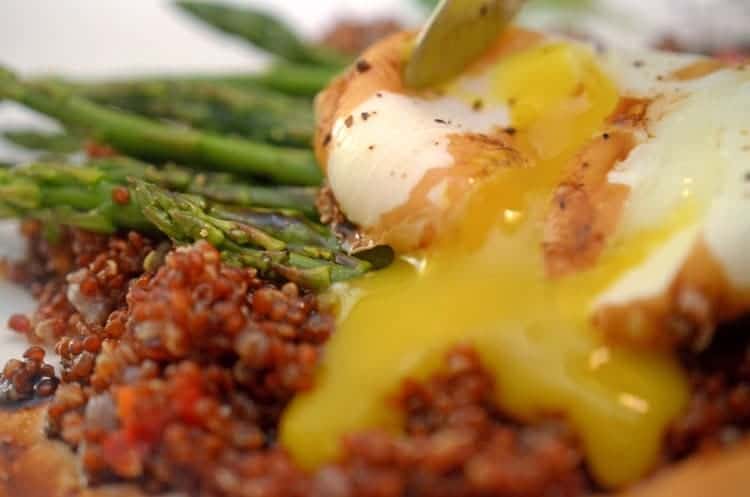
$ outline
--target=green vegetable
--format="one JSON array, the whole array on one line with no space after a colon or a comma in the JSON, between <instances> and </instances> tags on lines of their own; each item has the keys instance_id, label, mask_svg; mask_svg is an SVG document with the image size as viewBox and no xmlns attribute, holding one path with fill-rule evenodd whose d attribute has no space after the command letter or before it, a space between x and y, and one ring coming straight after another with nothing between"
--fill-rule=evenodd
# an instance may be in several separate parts
<instances>
[{"instance_id":1,"label":"green vegetable","mask_svg":"<svg viewBox=\"0 0 750 497\"><path fill-rule=\"evenodd\" d=\"M312 141L314 130L314 121L311 102L306 99L297 98L260 88L243 90L209 82L168 81L129 82L100 84L77 88L77 93L98 103L112 106L148 117L173 120L199 129L225 134L242 136L249 139L283 145L308 147Z\"/></svg>"},{"instance_id":2,"label":"green vegetable","mask_svg":"<svg viewBox=\"0 0 750 497\"><path fill-rule=\"evenodd\" d=\"M107 108L76 95L63 85L23 82L16 78L11 72L0 68L0 97L13 100L57 119L67 127L84 130L95 140L108 144L120 151L141 158L162 161L171 161L245 175L254 175L273 182L285 184L318 185L322 177L311 151L277 147L253 141L225 137L167 125L132 114Z\"/></svg>"},{"instance_id":3,"label":"green vegetable","mask_svg":"<svg viewBox=\"0 0 750 497\"><path fill-rule=\"evenodd\" d=\"M277 63L273 65L267 70L256 75L242 77L238 76L225 78L228 83L240 86L245 85L259 85L275 89L291 95L308 96L314 96L324 88L339 71L323 67L318 67L306 65Z\"/></svg>"},{"instance_id":4,"label":"green vegetable","mask_svg":"<svg viewBox=\"0 0 750 497\"><path fill-rule=\"evenodd\" d=\"M239 37L263 50L293 62L342 68L351 61L348 57L327 48L304 43L297 36L287 25L277 18L267 13L246 7L240 7L227 4L185 0L177 0L176 5L184 11L194 16L219 30Z\"/></svg>"},{"instance_id":5,"label":"green vegetable","mask_svg":"<svg viewBox=\"0 0 750 497\"><path fill-rule=\"evenodd\" d=\"M98 170L111 182L124 184L128 178L139 178L174 191L199 195L212 202L243 207L263 207L296 211L310 217L316 217L315 202L317 194L317 187L271 186L256 185L229 174L223 173L200 172L170 164L160 168L132 159L116 157L91 161L86 168Z\"/></svg>"},{"instance_id":6,"label":"green vegetable","mask_svg":"<svg viewBox=\"0 0 750 497\"><path fill-rule=\"evenodd\" d=\"M205 197L191 193L171 192L165 188L130 174L142 171L140 162L102 162L88 167L40 163L12 169L0 169L0 213L5 217L33 218L41 220L50 226L67 225L102 233L110 233L122 229L133 229L146 232L161 232L178 243L189 243L204 239L219 249L227 262L257 268L263 275L271 277L280 276L312 288L323 288L334 282L362 274L372 268L368 262L343 254L333 236L326 229L294 213L281 210L252 209L218 205L211 207ZM147 171L141 176L170 186L190 184L190 173L178 169Z\"/></svg>"},{"instance_id":7,"label":"green vegetable","mask_svg":"<svg viewBox=\"0 0 750 497\"><path fill-rule=\"evenodd\" d=\"M272 232L280 239L288 243L297 245L301 244L318 246L330 250L340 250L339 244L336 238L329 229L304 217L292 212L234 205L216 205L211 208L211 213L222 218L253 225Z\"/></svg>"},{"instance_id":8,"label":"green vegetable","mask_svg":"<svg viewBox=\"0 0 750 497\"><path fill-rule=\"evenodd\" d=\"M179 78L159 78L163 81L194 81L208 82L254 91L259 88L273 90L293 96L313 97L328 85L331 80L339 72L339 68L333 68L283 62L276 62L265 70L255 73L235 73L208 75L190 75Z\"/></svg>"},{"instance_id":9,"label":"green vegetable","mask_svg":"<svg viewBox=\"0 0 750 497\"><path fill-rule=\"evenodd\" d=\"M208 74L193 74L160 76L96 83L73 81L57 77L48 77L36 80L37 83L61 85L80 92L95 91L97 86L104 86L130 84L167 84L208 83L245 90L251 93L267 91L285 94L289 96L312 97L322 90L339 71L333 68L283 62L276 62L266 69L262 71L250 73L245 72Z\"/></svg>"},{"instance_id":10,"label":"green vegetable","mask_svg":"<svg viewBox=\"0 0 750 497\"><path fill-rule=\"evenodd\" d=\"M333 282L340 281L361 275L371 269L370 263L318 246L295 246L270 233L270 224L266 223L265 230L247 222L219 217L218 211L208 212L205 202L199 197L168 192L154 185L138 180L133 180L131 189L135 202L149 220L176 242L189 242L204 239L222 251L225 259L231 263L239 263L257 268L263 274L270 275L277 274L303 285L318 289L327 287Z\"/></svg>"},{"instance_id":11,"label":"green vegetable","mask_svg":"<svg viewBox=\"0 0 750 497\"><path fill-rule=\"evenodd\" d=\"M31 150L42 151L54 154L64 155L73 153L81 150L83 146L81 137L73 133L63 132L42 132L34 130L14 130L1 133L2 137L8 141L18 146Z\"/></svg>"}]
</instances>

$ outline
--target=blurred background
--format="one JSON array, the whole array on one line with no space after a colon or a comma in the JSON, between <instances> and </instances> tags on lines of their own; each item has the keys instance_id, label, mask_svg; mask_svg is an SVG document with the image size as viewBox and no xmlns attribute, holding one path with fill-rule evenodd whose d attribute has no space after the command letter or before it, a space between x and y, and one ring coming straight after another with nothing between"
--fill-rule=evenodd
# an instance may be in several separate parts
<instances>
[{"instance_id":1,"label":"blurred background","mask_svg":"<svg viewBox=\"0 0 750 497\"><path fill-rule=\"evenodd\" d=\"M243 71L253 71L267 63L268 56L242 41L207 28L205 24L179 11L170 0L133 0L126 2L112 0L1 0L0 5L0 64L27 75L52 74L91 78L118 77L153 74ZM340 19L394 18L407 25L414 25L424 17L424 11L416 2L409 0L371 0L367 1L323 0L312 2L304 0L283 1L271 0L227 0L226 4L251 5L277 15L306 37L319 38ZM50 121L38 117L14 104L0 102L0 130L33 125L54 130ZM0 156L8 159L22 156L24 152L0 139Z\"/></svg>"},{"instance_id":2,"label":"blurred background","mask_svg":"<svg viewBox=\"0 0 750 497\"><path fill-rule=\"evenodd\" d=\"M208 29L201 23L178 11L169 0L133 0L126 2L113 0L4 0L0 4L0 61L21 71L71 72L82 75L107 76L137 72L168 72L205 69L228 70L251 67L262 62L263 57L244 43ZM318 37L338 19L349 18L395 17L406 22L416 22L422 17L418 3L408 0L370 0L366 1L328 0L307 1L303 0L282 1L274 0L228 0L224 3L251 5L282 17L302 34L311 37Z\"/></svg>"},{"instance_id":3,"label":"blurred background","mask_svg":"<svg viewBox=\"0 0 750 497\"><path fill-rule=\"evenodd\" d=\"M91 76L109 76L139 72L170 72L193 69L239 69L261 63L264 58L240 41L229 39L179 12L169 0L133 0L126 2L110 0L4 0L0 4L0 62L23 72L63 72ZM750 39L750 0L531 0L522 19L527 23L579 27L599 35L607 42L628 43L651 41L660 37L672 37L682 43L696 47L720 47L740 38ZM408 26L419 24L433 0L286 0L224 0L224 3L251 5L281 16L303 35L313 38L319 37L339 20L355 18L363 19L386 18L396 19Z\"/></svg>"}]
</instances>

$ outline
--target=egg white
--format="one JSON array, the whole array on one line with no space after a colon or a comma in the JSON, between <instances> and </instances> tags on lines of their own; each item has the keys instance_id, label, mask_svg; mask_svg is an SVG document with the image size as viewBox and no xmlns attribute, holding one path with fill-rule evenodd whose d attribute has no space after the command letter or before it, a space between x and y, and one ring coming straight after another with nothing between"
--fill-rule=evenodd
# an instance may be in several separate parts
<instances>
[{"instance_id":1,"label":"egg white","mask_svg":"<svg viewBox=\"0 0 750 497\"><path fill-rule=\"evenodd\" d=\"M337 119L333 126L331 149L328 164L328 180L342 209L349 219L366 229L375 226L383 215L407 202L413 189L430 170L454 167L457 162L448 149L451 134L488 133L498 126L508 126L510 122L508 108L503 105L496 105L477 111L466 101L451 95L430 99L382 91L365 100L348 116ZM446 185L437 185L430 196L438 208L446 208L440 191Z\"/></svg>"},{"instance_id":2,"label":"egg white","mask_svg":"<svg viewBox=\"0 0 750 497\"><path fill-rule=\"evenodd\" d=\"M626 56L609 56L605 61L621 86L623 94L654 99L647 116L646 133L629 155L611 171L608 178L611 183L626 185L630 190L618 231L620 236L640 230L655 229L667 222L674 212L689 203L696 212L694 221L638 266L633 268L600 297L597 307L641 300L665 294L697 243L704 241L736 291L742 292L750 286L750 225L750 177L750 71L739 68L727 68L691 81L670 81L668 75L688 63L700 60L695 57L661 53L645 52Z\"/></svg>"}]
</instances>

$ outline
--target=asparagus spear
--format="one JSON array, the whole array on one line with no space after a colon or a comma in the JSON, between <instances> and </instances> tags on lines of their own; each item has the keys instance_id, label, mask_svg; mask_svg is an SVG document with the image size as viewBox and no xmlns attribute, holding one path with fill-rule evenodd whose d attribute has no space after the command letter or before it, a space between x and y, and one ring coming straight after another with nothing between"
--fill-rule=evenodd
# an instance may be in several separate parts
<instances>
[{"instance_id":1,"label":"asparagus spear","mask_svg":"<svg viewBox=\"0 0 750 497\"><path fill-rule=\"evenodd\" d=\"M22 130L7 131L2 133L3 138L16 145L30 150L34 150L63 155L77 152L83 148L83 144L81 138L73 133L63 132L42 132L34 130Z\"/></svg>"},{"instance_id":2,"label":"asparagus spear","mask_svg":"<svg viewBox=\"0 0 750 497\"><path fill-rule=\"evenodd\" d=\"M171 190L199 195L215 203L246 207L262 207L295 211L311 217L316 215L315 201L317 194L317 187L279 186L271 187L251 184L232 175L221 173L200 173L171 164L158 168L132 159L122 158L110 158L108 159L92 161L89 166L98 168L105 172L111 181L125 182L129 177L141 178Z\"/></svg>"},{"instance_id":3,"label":"asparagus spear","mask_svg":"<svg viewBox=\"0 0 750 497\"><path fill-rule=\"evenodd\" d=\"M259 176L278 183L309 185L320 184L321 176L311 151L276 147L251 141L224 137L187 129L176 128L125 112L109 109L72 94L70 90L58 85L21 82L11 72L0 68L0 97L14 100L57 119L67 126L77 129L84 129L95 139L136 157L204 166L238 174Z\"/></svg>"},{"instance_id":4,"label":"asparagus spear","mask_svg":"<svg viewBox=\"0 0 750 497\"><path fill-rule=\"evenodd\" d=\"M205 22L221 31L238 36L261 49L293 62L336 67L340 68L348 64L349 58L325 47L307 44L301 41L291 29L276 17L254 9L223 4L186 0L179 0L175 3L179 8Z\"/></svg>"},{"instance_id":5,"label":"asparagus spear","mask_svg":"<svg viewBox=\"0 0 750 497\"><path fill-rule=\"evenodd\" d=\"M1 172L0 189L4 203L21 208L55 207L62 204L80 210L91 210L109 202L116 187L128 187L131 179L143 180L169 190L188 194L220 206L218 213L228 213L219 217L230 219L235 209L247 209L255 215L236 220L249 224L257 225L291 243L319 245L331 249L339 249L338 243L329 243L332 238L330 232L321 225L308 221L296 210L288 209L302 203L298 198L301 188L291 187L269 188L246 184L242 185L223 175L211 174L200 174L172 165L159 169L131 159L110 158L94 161L84 166L40 162ZM246 188L247 196L235 199L221 193L222 188L240 185ZM309 230L294 240L287 236L286 224L304 224ZM266 206L275 203L282 207L277 209L260 208L252 206ZM262 192L256 200L251 197L256 190ZM311 190L305 204L314 201ZM204 190L208 184L216 193Z\"/></svg>"},{"instance_id":6,"label":"asparagus spear","mask_svg":"<svg viewBox=\"0 0 750 497\"><path fill-rule=\"evenodd\" d=\"M321 236L310 236L312 223L308 224L310 231L292 239L277 219L285 215L275 211L257 211L254 216L241 219L221 216L221 209L210 210L204 198L193 194L175 193L141 179L129 178L127 187L112 182L112 177L100 168L80 167L63 165L36 164L16 169L0 170L0 214L6 217L31 217L56 225L70 225L101 233L110 233L120 229L133 229L150 232L159 231L178 243L189 243L204 239L221 250L224 257L230 262L254 267L267 276L279 275L307 286L321 288L331 283L359 275L370 269L370 263L347 256ZM302 223L300 218L292 218L287 224Z\"/></svg>"},{"instance_id":7,"label":"asparagus spear","mask_svg":"<svg viewBox=\"0 0 750 497\"><path fill-rule=\"evenodd\" d=\"M235 76L226 78L227 82L237 86L257 84L282 91L291 95L308 96L314 96L324 88L338 72L328 68L294 64L277 63L265 71L250 77Z\"/></svg>"},{"instance_id":8,"label":"asparagus spear","mask_svg":"<svg viewBox=\"0 0 750 497\"><path fill-rule=\"evenodd\" d=\"M72 81L55 77L46 77L35 81L39 83L62 85L83 93L91 91L96 92L96 87L100 85L107 87L112 84L139 84L150 83L173 84L208 83L238 89L252 93L266 91L284 94L288 96L313 97L326 86L338 71L330 68L282 62L277 62L264 71L248 73L189 74L177 76L157 76L132 80L97 83L92 83Z\"/></svg>"},{"instance_id":9,"label":"asparagus spear","mask_svg":"<svg viewBox=\"0 0 750 497\"><path fill-rule=\"evenodd\" d=\"M211 82L250 91L254 91L260 88L273 90L293 96L312 97L326 87L339 70L332 68L285 62L276 62L263 71L254 73L236 73L209 75L190 75L180 79L195 82ZM171 79L161 77L162 81Z\"/></svg>"},{"instance_id":10,"label":"asparagus spear","mask_svg":"<svg viewBox=\"0 0 750 497\"><path fill-rule=\"evenodd\" d=\"M257 73L230 73L210 75L189 75L179 78L180 81L203 82L209 82L251 91L261 88L273 90L293 96L312 97L321 91L339 71L332 68L282 62L276 62L265 70ZM163 81L168 80L174 82L174 78L159 78Z\"/></svg>"},{"instance_id":11,"label":"asparagus spear","mask_svg":"<svg viewBox=\"0 0 750 497\"><path fill-rule=\"evenodd\" d=\"M325 288L333 282L346 280L363 274L372 268L366 261L350 257L342 253L315 246L293 246L252 224L222 218L208 212L205 204L200 197L171 193L156 186L139 180L132 180L135 203L141 206L142 211L147 218L175 241L180 242L205 239L221 250L226 261L255 267L264 274L278 274L288 279L313 288Z\"/></svg>"},{"instance_id":12,"label":"asparagus spear","mask_svg":"<svg viewBox=\"0 0 750 497\"><path fill-rule=\"evenodd\" d=\"M78 93L94 101L146 116L174 120L196 128L220 133L235 134L246 138L283 145L300 146L309 146L314 132L314 120L310 101L259 88L243 90L210 82L164 81L155 80L102 84L79 88Z\"/></svg>"},{"instance_id":13,"label":"asparagus spear","mask_svg":"<svg viewBox=\"0 0 750 497\"><path fill-rule=\"evenodd\" d=\"M339 250L340 246L335 236L329 229L306 218L292 211L274 211L269 209L236 205L232 206L226 205L220 205L211 207L211 213L221 218L254 225L264 229L273 231L277 237L288 243L297 244L315 245L332 250Z\"/></svg>"},{"instance_id":14,"label":"asparagus spear","mask_svg":"<svg viewBox=\"0 0 750 497\"><path fill-rule=\"evenodd\" d=\"M312 187L267 187L256 185L249 185L241 183L232 183L220 184L207 175L199 175L192 181L187 190L189 193L198 194L214 202L242 206L262 206L275 209L291 209L312 218L316 215L315 200L317 193L317 189Z\"/></svg>"},{"instance_id":15,"label":"asparagus spear","mask_svg":"<svg viewBox=\"0 0 750 497\"><path fill-rule=\"evenodd\" d=\"M153 231L152 225L133 204L118 205L113 199L113 190L117 185L102 180L102 176L91 170L82 168L79 172L74 166L61 167L48 167L43 165L38 168L34 166L0 170L0 210L4 217L31 217L52 223L74 226L101 233L111 233L120 228L134 229L141 231Z\"/></svg>"},{"instance_id":16,"label":"asparagus spear","mask_svg":"<svg viewBox=\"0 0 750 497\"><path fill-rule=\"evenodd\" d=\"M198 195L212 202L241 207L262 207L292 211L313 217L315 213L315 199L318 189L311 187L272 187L250 184L228 174L216 173L199 173L189 169L170 164L160 168L129 158L115 157L93 160L84 166L73 166L55 163L35 163L15 171L15 175L31 179L44 185L51 185L57 188L88 188L99 183L114 186L126 186L129 178L139 178L173 191ZM47 195L56 195L54 190Z\"/></svg>"}]
</instances>

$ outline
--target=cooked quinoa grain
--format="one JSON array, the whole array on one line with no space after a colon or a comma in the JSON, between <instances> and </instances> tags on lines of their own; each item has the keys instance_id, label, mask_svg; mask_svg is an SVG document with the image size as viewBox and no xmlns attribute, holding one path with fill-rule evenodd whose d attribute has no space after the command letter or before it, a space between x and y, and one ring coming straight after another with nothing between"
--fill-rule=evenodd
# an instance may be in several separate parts
<instances>
[{"instance_id":1,"label":"cooked quinoa grain","mask_svg":"<svg viewBox=\"0 0 750 497\"><path fill-rule=\"evenodd\" d=\"M0 406L11 406L22 405L27 401L48 399L56 392L59 381L52 366L44 361L45 357L45 350L37 346L32 346L25 351L22 360L12 359L6 363L0 375Z\"/></svg>"},{"instance_id":2,"label":"cooked quinoa grain","mask_svg":"<svg viewBox=\"0 0 750 497\"><path fill-rule=\"evenodd\" d=\"M9 361L0 375L0 404L6 408L22 407L29 402L47 402L47 436L65 443L78 460L90 485L129 481L153 493L176 491L208 497L464 497L578 497L598 490L588 476L579 442L563 418L550 418L534 424L519 423L495 405L495 385L472 349L460 346L447 354L441 370L423 382L406 381L390 402L404 414L401 434L372 431L351 434L343 439L340 459L312 473L301 470L276 441L281 412L296 393L313 387L315 368L334 329L334 317L315 295L291 283L270 282L260 278L255 270L230 267L222 263L218 251L204 242L178 249L131 232L108 237L75 230L61 230L53 240L38 223L28 222L22 227L30 247L27 261L6 266L8 275L31 290L39 299L39 308L31 316L13 315L9 327L34 342L53 345L61 367L58 378L40 346L31 347L22 359ZM694 389L687 411L673 423L665 438L664 463L680 460L700 451L734 443L750 431L750 339L745 321L720 329L709 347L702 351L688 345L680 352Z\"/></svg>"}]
</instances>

